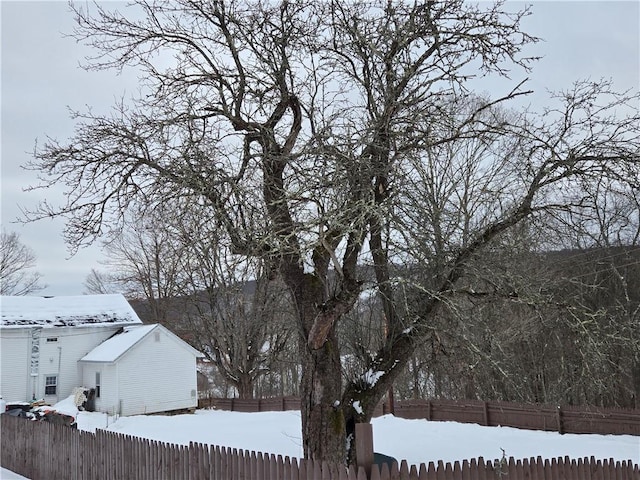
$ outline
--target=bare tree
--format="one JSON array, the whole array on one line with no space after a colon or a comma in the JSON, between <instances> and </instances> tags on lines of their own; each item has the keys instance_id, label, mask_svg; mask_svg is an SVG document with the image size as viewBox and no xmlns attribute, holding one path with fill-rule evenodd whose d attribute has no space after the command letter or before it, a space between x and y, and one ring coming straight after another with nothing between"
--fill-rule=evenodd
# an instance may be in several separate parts
<instances>
[{"instance_id":1,"label":"bare tree","mask_svg":"<svg viewBox=\"0 0 640 480\"><path fill-rule=\"evenodd\" d=\"M291 303L283 286L271 281L267 278L259 275L254 279L247 277L226 284L223 279L228 279L228 275L221 271L215 282L200 292L196 292L183 300L187 313L184 324L189 333L190 341L211 360L225 380L235 387L240 398L253 398L259 380L271 372L287 344L291 339Z\"/></svg>"},{"instance_id":2,"label":"bare tree","mask_svg":"<svg viewBox=\"0 0 640 480\"><path fill-rule=\"evenodd\" d=\"M478 253L468 264L466 274L447 298L446 305L430 324L431 331L410 362L410 372L398 378L395 387L400 396L407 397L416 390L435 397L628 407L634 408L640 395L638 379L639 325L640 299L637 294L639 249L635 245L577 247L595 236L595 231L565 230L567 239L573 237L578 244L561 250L547 251L556 224L523 224ZM630 215L624 223L635 223ZM599 213L600 219L608 216L603 212Z\"/></svg>"},{"instance_id":3,"label":"bare tree","mask_svg":"<svg viewBox=\"0 0 640 480\"><path fill-rule=\"evenodd\" d=\"M530 65L520 49L535 39L520 30L522 12L507 14L500 3L480 6L460 1L415 3L337 2L320 3L196 2L185 0L171 4L140 2L130 17L98 7L94 16L77 9L78 38L95 47L98 53L89 68L122 68L132 65L143 69L148 88L137 104L117 106L112 116L77 113L78 129L68 145L51 140L38 151L31 167L44 174L43 185L63 183L71 187L68 204L61 207L43 205L39 215L67 215L67 241L77 247L122 224L126 208L137 201L153 207L170 200L180 201L219 233L232 254L247 259L257 257L286 284L294 304L302 368L301 388L304 453L317 459L348 459L355 422L366 421L430 330L430 326L457 287L474 255L524 220L548 211L580 208L565 194L575 182L607 176L630 188L638 185L638 117L634 110L625 118L614 118L614 112L633 105L633 97L609 91L607 85L583 83L564 95L563 105L539 118L521 114L508 120L491 114L495 106L523 93L519 86L497 98L479 99L465 90L471 75L505 74L507 68ZM466 176L473 180L468 188L458 187L443 198L450 234L432 236L444 240L435 278L394 278L394 262L410 264L430 261L423 247L427 228L409 211L424 204L419 192L428 191L438 173L445 179L460 178L465 155L443 163L437 148L471 138L492 145ZM351 310L365 287L358 265L371 266L388 333L357 379L343 383L338 328L340 319ZM479 198L478 207L459 215L457 197ZM410 290L416 300L409 308L400 302ZM468 107L452 116L451 101ZM329 270L336 271L335 281L329 281Z\"/></svg>"},{"instance_id":4,"label":"bare tree","mask_svg":"<svg viewBox=\"0 0 640 480\"><path fill-rule=\"evenodd\" d=\"M110 272L100 271L92 268L90 273L87 276L84 283L86 294L105 294L120 293L122 289L116 276Z\"/></svg>"},{"instance_id":5,"label":"bare tree","mask_svg":"<svg viewBox=\"0 0 640 480\"><path fill-rule=\"evenodd\" d=\"M162 323L202 352L215 366L226 383L233 386L241 398L252 398L257 380L269 373L290 336L287 322L291 316L290 300L282 286L266 277L259 267L234 259L219 241L219 236L203 217L194 218L187 212L183 212L171 202L166 202L154 209L141 208L129 217L122 231L104 244L109 273L93 272L86 282L95 291L104 292L111 287L123 291L143 320Z\"/></svg>"},{"instance_id":6,"label":"bare tree","mask_svg":"<svg viewBox=\"0 0 640 480\"><path fill-rule=\"evenodd\" d=\"M40 283L41 276L39 273L32 270L36 264L36 258L34 252L28 247L21 242L18 234L14 232L8 233L3 230L0 237L0 294L5 295L27 295L43 289L45 286Z\"/></svg>"},{"instance_id":7,"label":"bare tree","mask_svg":"<svg viewBox=\"0 0 640 480\"><path fill-rule=\"evenodd\" d=\"M104 249L108 259L104 262L110 269L111 275L128 298L144 300L148 311L147 320L166 324L168 327L180 312L171 306L173 299L183 294L185 290L186 266L190 263L185 255L186 247L176 241L171 229L171 224L160 215L136 213L131 216L121 233L105 243Z\"/></svg>"}]
</instances>

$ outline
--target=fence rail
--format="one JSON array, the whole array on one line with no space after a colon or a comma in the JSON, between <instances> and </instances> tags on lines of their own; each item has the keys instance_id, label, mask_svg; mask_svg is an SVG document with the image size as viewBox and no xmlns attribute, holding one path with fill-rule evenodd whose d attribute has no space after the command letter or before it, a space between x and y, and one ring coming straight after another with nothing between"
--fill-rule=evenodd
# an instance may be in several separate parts
<instances>
[{"instance_id":1,"label":"fence rail","mask_svg":"<svg viewBox=\"0 0 640 480\"><path fill-rule=\"evenodd\" d=\"M640 409L619 409L591 407L538 405L503 402L461 401L435 399L433 400L416 400L396 401L393 414L397 417L411 419L425 419L437 421L452 421L464 423L475 423L487 426L505 426L535 430L557 431L563 433L620 434L640 435ZM200 399L199 408L214 408L225 410L248 412L300 410L300 399L296 397L279 397L266 399L232 399L210 398ZM390 412L387 403L380 403L373 416L379 416Z\"/></svg>"},{"instance_id":2,"label":"fence rail","mask_svg":"<svg viewBox=\"0 0 640 480\"><path fill-rule=\"evenodd\" d=\"M640 468L631 461L597 460L593 458L577 459L561 458L549 460L539 458L486 461L481 458L454 464L440 462L408 467L406 460L389 468L385 463L381 470L376 465L345 468L339 465L275 455L201 444L177 445L100 430L93 433L76 430L66 426L27 420L0 414L0 462L2 466L34 480L250 480L442 480L485 480L503 478L514 480L542 480L563 478L567 480L640 480Z\"/></svg>"}]
</instances>

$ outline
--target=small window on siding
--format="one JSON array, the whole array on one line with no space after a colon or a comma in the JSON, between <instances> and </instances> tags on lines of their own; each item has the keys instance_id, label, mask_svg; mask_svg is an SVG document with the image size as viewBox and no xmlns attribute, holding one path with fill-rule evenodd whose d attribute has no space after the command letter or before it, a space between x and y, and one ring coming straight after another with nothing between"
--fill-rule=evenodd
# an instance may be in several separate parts
<instances>
[{"instance_id":1,"label":"small window on siding","mask_svg":"<svg viewBox=\"0 0 640 480\"><path fill-rule=\"evenodd\" d=\"M161 332L157 331L155 333L155 340L156 342L160 342L160 333Z\"/></svg>"},{"instance_id":2,"label":"small window on siding","mask_svg":"<svg viewBox=\"0 0 640 480\"><path fill-rule=\"evenodd\" d=\"M46 376L45 379L45 395L56 395L57 387L57 376Z\"/></svg>"},{"instance_id":3,"label":"small window on siding","mask_svg":"<svg viewBox=\"0 0 640 480\"><path fill-rule=\"evenodd\" d=\"M58 340L58 338L56 337L49 337L45 340L48 342L57 342Z\"/></svg>"},{"instance_id":4,"label":"small window on siding","mask_svg":"<svg viewBox=\"0 0 640 480\"><path fill-rule=\"evenodd\" d=\"M100 398L101 384L101 373L96 371L95 376L95 394L96 398Z\"/></svg>"}]
</instances>

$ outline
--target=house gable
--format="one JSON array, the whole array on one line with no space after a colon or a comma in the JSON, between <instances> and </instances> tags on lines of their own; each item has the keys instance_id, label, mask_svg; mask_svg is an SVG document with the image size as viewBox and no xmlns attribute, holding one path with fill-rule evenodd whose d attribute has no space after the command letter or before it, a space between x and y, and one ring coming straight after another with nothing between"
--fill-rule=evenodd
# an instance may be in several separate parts
<instances>
[{"instance_id":1,"label":"house gable","mask_svg":"<svg viewBox=\"0 0 640 480\"><path fill-rule=\"evenodd\" d=\"M130 350L136 348L137 345L142 343L144 339L151 336L160 335L168 339L176 346L181 349L185 350L195 357L202 357L202 354L160 324L147 325L126 327L120 332L106 340L80 359L81 362L93 362L112 363L117 361Z\"/></svg>"},{"instance_id":2,"label":"house gable","mask_svg":"<svg viewBox=\"0 0 640 480\"><path fill-rule=\"evenodd\" d=\"M100 411L125 415L130 415L196 407L197 403L197 391L196 358L203 355L160 324L148 325L127 327L92 350L79 361L85 386L93 388L97 387L96 380L98 373L100 380L100 398L96 400L96 408Z\"/></svg>"}]
</instances>

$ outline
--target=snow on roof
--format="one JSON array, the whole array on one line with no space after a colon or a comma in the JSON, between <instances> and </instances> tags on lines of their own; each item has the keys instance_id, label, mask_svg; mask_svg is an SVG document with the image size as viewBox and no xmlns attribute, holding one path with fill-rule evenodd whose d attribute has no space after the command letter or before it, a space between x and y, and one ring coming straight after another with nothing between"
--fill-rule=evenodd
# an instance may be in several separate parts
<instances>
[{"instance_id":1,"label":"snow on roof","mask_svg":"<svg viewBox=\"0 0 640 480\"><path fill-rule=\"evenodd\" d=\"M0 328L48 327L127 324L141 324L142 322L123 295L117 294L101 295L62 296L48 297L22 296L0 296Z\"/></svg>"},{"instance_id":2,"label":"snow on roof","mask_svg":"<svg viewBox=\"0 0 640 480\"><path fill-rule=\"evenodd\" d=\"M116 334L99 345L92 350L86 355L80 359L80 361L95 362L112 362L116 360L129 349L153 330L160 325L157 324L148 325L125 327L122 332Z\"/></svg>"}]
</instances>

